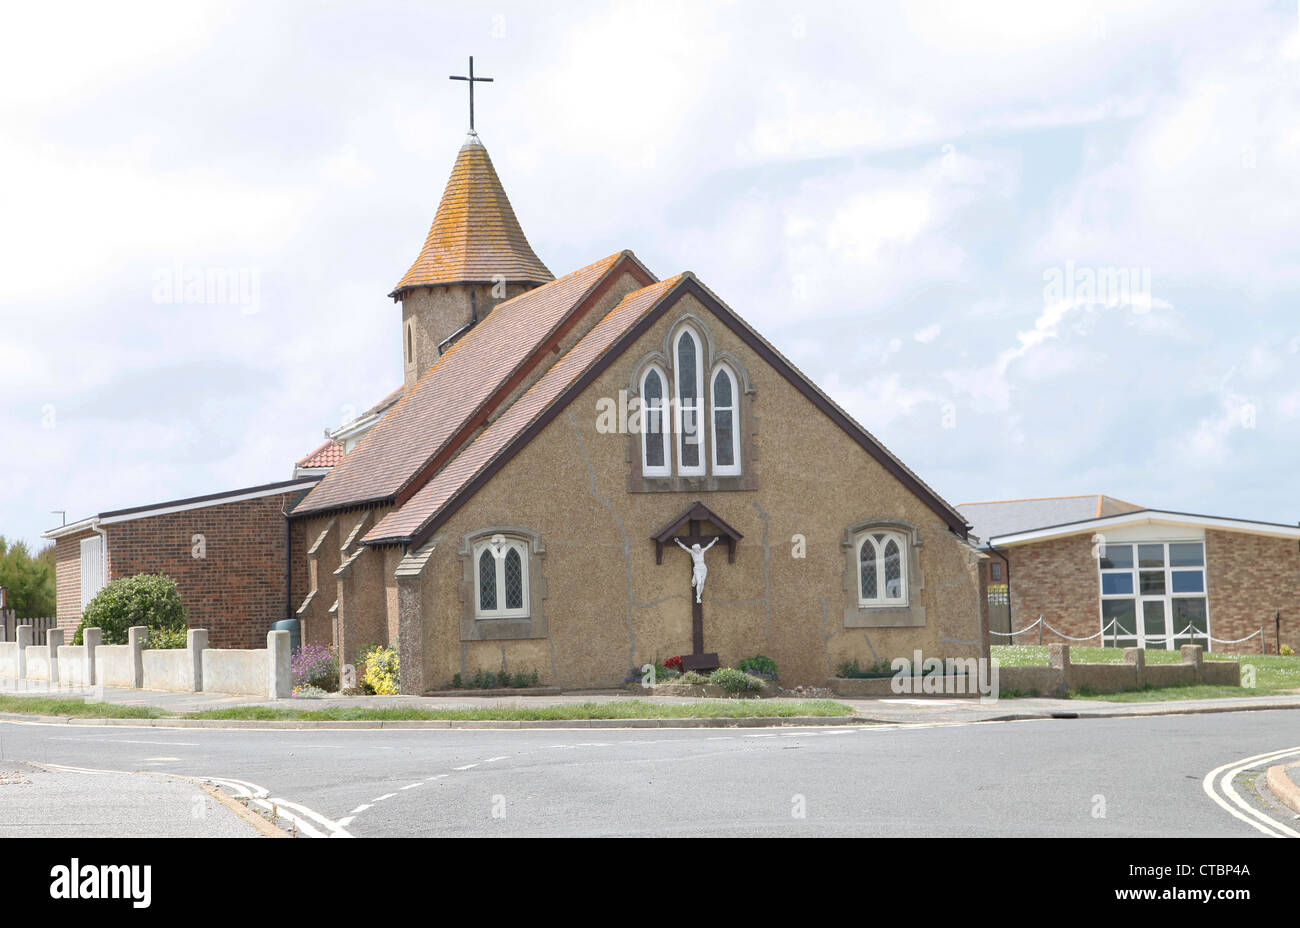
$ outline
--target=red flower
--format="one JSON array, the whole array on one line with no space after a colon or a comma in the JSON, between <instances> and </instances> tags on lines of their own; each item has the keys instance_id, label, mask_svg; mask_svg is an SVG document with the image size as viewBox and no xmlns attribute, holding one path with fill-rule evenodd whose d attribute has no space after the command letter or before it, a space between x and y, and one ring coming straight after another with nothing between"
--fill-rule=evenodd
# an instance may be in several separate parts
<instances>
[{"instance_id":1,"label":"red flower","mask_svg":"<svg viewBox=\"0 0 1300 928\"><path fill-rule=\"evenodd\" d=\"M683 672L682 660L680 656L675 656L668 659L664 662L664 666L668 669L675 670L679 672Z\"/></svg>"}]
</instances>

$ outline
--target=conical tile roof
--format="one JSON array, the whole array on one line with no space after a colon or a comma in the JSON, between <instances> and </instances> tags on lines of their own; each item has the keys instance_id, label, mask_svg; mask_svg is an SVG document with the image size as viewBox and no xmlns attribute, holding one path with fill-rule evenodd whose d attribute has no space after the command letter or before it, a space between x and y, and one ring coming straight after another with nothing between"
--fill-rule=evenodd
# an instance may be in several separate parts
<instances>
[{"instance_id":1,"label":"conical tile roof","mask_svg":"<svg viewBox=\"0 0 1300 928\"><path fill-rule=\"evenodd\" d=\"M460 150L422 251L390 295L396 297L409 288L463 282L494 282L502 275L506 282L543 284L555 277L536 256L523 233L487 152L477 135L471 133Z\"/></svg>"}]
</instances>

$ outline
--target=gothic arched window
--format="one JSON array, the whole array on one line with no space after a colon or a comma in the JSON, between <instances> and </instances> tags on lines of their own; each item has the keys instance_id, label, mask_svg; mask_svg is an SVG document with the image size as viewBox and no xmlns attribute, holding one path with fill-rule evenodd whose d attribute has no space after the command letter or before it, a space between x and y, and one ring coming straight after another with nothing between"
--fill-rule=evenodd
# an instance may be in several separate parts
<instances>
[{"instance_id":1,"label":"gothic arched window","mask_svg":"<svg viewBox=\"0 0 1300 928\"><path fill-rule=\"evenodd\" d=\"M675 383L677 406L675 421L678 473L682 475L701 475L705 473L703 433L704 429L701 343L693 329L686 327L678 334L674 351Z\"/></svg>"},{"instance_id":2,"label":"gothic arched window","mask_svg":"<svg viewBox=\"0 0 1300 928\"><path fill-rule=\"evenodd\" d=\"M859 605L879 605L902 606L908 603L906 542L902 535L894 532L868 532L858 538L859 590Z\"/></svg>"},{"instance_id":3,"label":"gothic arched window","mask_svg":"<svg viewBox=\"0 0 1300 928\"><path fill-rule=\"evenodd\" d=\"M641 429L642 445L642 473L647 476L668 476L671 472L668 437L670 431L667 410L667 378L658 367L650 367L643 376L641 387L642 411Z\"/></svg>"},{"instance_id":4,"label":"gothic arched window","mask_svg":"<svg viewBox=\"0 0 1300 928\"><path fill-rule=\"evenodd\" d=\"M738 393L736 378L729 367L723 363L714 372L711 389L712 421L712 458L713 474L723 476L741 474L739 439Z\"/></svg>"},{"instance_id":5,"label":"gothic arched window","mask_svg":"<svg viewBox=\"0 0 1300 928\"><path fill-rule=\"evenodd\" d=\"M524 542L510 538L481 541L475 548L475 562L477 566L476 617L481 618L510 618L527 616L528 591L528 552Z\"/></svg>"}]
</instances>

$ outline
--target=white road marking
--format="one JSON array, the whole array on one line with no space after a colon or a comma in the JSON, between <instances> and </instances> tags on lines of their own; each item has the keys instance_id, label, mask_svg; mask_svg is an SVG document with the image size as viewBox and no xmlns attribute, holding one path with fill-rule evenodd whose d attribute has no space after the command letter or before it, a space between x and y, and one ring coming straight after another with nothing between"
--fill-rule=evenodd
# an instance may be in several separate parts
<instances>
[{"instance_id":1,"label":"white road marking","mask_svg":"<svg viewBox=\"0 0 1300 928\"><path fill-rule=\"evenodd\" d=\"M351 818L372 807L372 805L367 803L359 806L349 813L350 818L346 820L350 822ZM341 822L345 820L340 820Z\"/></svg>"},{"instance_id":2,"label":"white road marking","mask_svg":"<svg viewBox=\"0 0 1300 928\"><path fill-rule=\"evenodd\" d=\"M1235 777L1249 767L1300 753L1300 747L1279 750L1227 763L1209 772L1202 781L1203 791L1217 804L1226 811L1269 837L1300 837L1300 833L1274 820L1250 805L1232 786ZM1217 787L1231 800L1232 806L1215 791L1217 777Z\"/></svg>"},{"instance_id":3,"label":"white road marking","mask_svg":"<svg viewBox=\"0 0 1300 928\"><path fill-rule=\"evenodd\" d=\"M401 788L402 791L409 790L423 785L423 781L418 781L407 785Z\"/></svg>"},{"instance_id":4,"label":"white road marking","mask_svg":"<svg viewBox=\"0 0 1300 928\"><path fill-rule=\"evenodd\" d=\"M375 803L387 800L389 798L391 798L397 794L395 793L389 793L376 798L371 803Z\"/></svg>"},{"instance_id":5,"label":"white road marking","mask_svg":"<svg viewBox=\"0 0 1300 928\"><path fill-rule=\"evenodd\" d=\"M486 763L490 763L502 760L508 759L508 756L498 756L487 759Z\"/></svg>"},{"instance_id":6,"label":"white road marking","mask_svg":"<svg viewBox=\"0 0 1300 928\"><path fill-rule=\"evenodd\" d=\"M466 770L471 769L478 766L478 763L472 763L462 766L453 768L453 770L458 771L462 771Z\"/></svg>"},{"instance_id":7,"label":"white road marking","mask_svg":"<svg viewBox=\"0 0 1300 928\"><path fill-rule=\"evenodd\" d=\"M299 832L310 837L353 837L344 826L299 803L277 797L270 797L267 789L256 784L231 778L201 777L201 781L227 787L236 793L238 798L242 798L292 822ZM315 826L321 826L325 831Z\"/></svg>"}]
</instances>

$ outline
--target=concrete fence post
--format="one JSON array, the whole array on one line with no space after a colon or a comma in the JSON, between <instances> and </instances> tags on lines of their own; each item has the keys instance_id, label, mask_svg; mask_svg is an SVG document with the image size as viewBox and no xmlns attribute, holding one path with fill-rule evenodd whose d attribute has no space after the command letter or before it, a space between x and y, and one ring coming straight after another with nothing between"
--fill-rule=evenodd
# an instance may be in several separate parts
<instances>
[{"instance_id":1,"label":"concrete fence post","mask_svg":"<svg viewBox=\"0 0 1300 928\"><path fill-rule=\"evenodd\" d=\"M21 625L16 627L17 657L17 679L25 681L27 673L27 664L26 649L33 644L33 625Z\"/></svg>"},{"instance_id":2,"label":"concrete fence post","mask_svg":"<svg viewBox=\"0 0 1300 928\"><path fill-rule=\"evenodd\" d=\"M292 694L292 675L290 641L290 633L286 630L271 630L267 635L268 680L269 698L274 699L289 698Z\"/></svg>"},{"instance_id":3,"label":"concrete fence post","mask_svg":"<svg viewBox=\"0 0 1300 928\"><path fill-rule=\"evenodd\" d=\"M60 680L60 673L58 653L59 647L63 645L65 632L61 629L48 629L47 634L47 641L49 673L49 682L51 686L57 686Z\"/></svg>"},{"instance_id":4,"label":"concrete fence post","mask_svg":"<svg viewBox=\"0 0 1300 928\"><path fill-rule=\"evenodd\" d=\"M133 626L128 629L128 643L131 650L132 672L132 687L137 688L143 688L143 645L148 639L148 628L144 626Z\"/></svg>"},{"instance_id":5,"label":"concrete fence post","mask_svg":"<svg viewBox=\"0 0 1300 928\"><path fill-rule=\"evenodd\" d=\"M1136 685L1138 689L1142 689L1145 685L1145 650L1137 647L1132 647L1123 649L1123 663L1135 665Z\"/></svg>"},{"instance_id":6,"label":"concrete fence post","mask_svg":"<svg viewBox=\"0 0 1300 928\"><path fill-rule=\"evenodd\" d=\"M94 686L96 682L96 674L95 651L102 643L102 629L95 627L88 627L83 630L84 657L85 663L83 678L86 686Z\"/></svg>"},{"instance_id":7,"label":"concrete fence post","mask_svg":"<svg viewBox=\"0 0 1300 928\"><path fill-rule=\"evenodd\" d=\"M1061 699L1069 692L1071 672L1070 645L1061 643L1052 643L1048 645L1049 651L1049 666L1059 672Z\"/></svg>"},{"instance_id":8,"label":"concrete fence post","mask_svg":"<svg viewBox=\"0 0 1300 928\"><path fill-rule=\"evenodd\" d=\"M1203 678L1202 660L1203 658L1203 646L1194 644L1187 644L1180 647L1183 664L1192 664L1194 668L1194 678L1196 683L1201 683Z\"/></svg>"},{"instance_id":9,"label":"concrete fence post","mask_svg":"<svg viewBox=\"0 0 1300 928\"><path fill-rule=\"evenodd\" d=\"M202 666L203 651L208 647L209 632L205 629L190 629L187 633L187 645L188 665L190 669L192 689L195 693L203 691Z\"/></svg>"}]
</instances>

